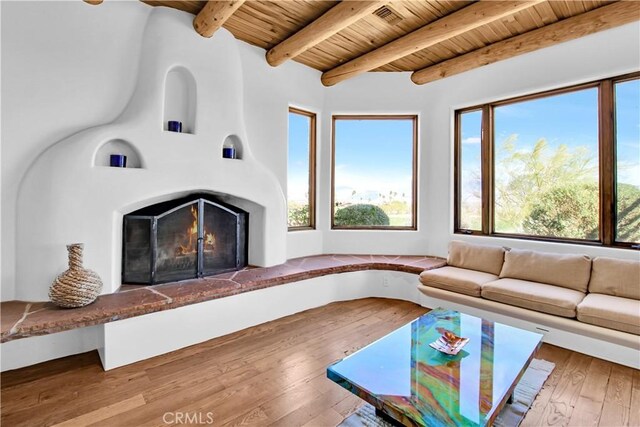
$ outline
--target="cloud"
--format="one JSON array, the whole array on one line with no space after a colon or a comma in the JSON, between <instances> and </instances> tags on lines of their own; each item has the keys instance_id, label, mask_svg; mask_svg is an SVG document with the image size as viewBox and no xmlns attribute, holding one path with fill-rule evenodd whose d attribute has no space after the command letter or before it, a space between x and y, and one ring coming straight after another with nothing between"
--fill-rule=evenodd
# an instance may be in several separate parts
<instances>
[{"instance_id":1,"label":"cloud","mask_svg":"<svg viewBox=\"0 0 640 427\"><path fill-rule=\"evenodd\" d=\"M481 142L481 138L479 137L467 137L469 138L464 138L462 141L463 144L478 144Z\"/></svg>"}]
</instances>

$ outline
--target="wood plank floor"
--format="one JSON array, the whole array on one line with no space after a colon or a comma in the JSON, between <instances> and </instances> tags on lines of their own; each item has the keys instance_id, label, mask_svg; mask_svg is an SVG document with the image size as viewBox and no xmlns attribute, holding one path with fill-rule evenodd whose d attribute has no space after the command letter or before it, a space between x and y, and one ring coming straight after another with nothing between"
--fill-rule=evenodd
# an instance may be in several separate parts
<instances>
[{"instance_id":1,"label":"wood plank floor","mask_svg":"<svg viewBox=\"0 0 640 427\"><path fill-rule=\"evenodd\" d=\"M158 426L194 424L228 426L335 426L360 406L362 401L325 378L325 369L328 364L349 354L426 312L422 307L403 301L371 298L361 300L341 302L310 310L148 360L103 373L96 351L1 374L1 426L59 425L64 426ZM640 371L545 344L536 357L554 362L556 367L523 422L523 426L640 426Z\"/></svg>"}]
</instances>

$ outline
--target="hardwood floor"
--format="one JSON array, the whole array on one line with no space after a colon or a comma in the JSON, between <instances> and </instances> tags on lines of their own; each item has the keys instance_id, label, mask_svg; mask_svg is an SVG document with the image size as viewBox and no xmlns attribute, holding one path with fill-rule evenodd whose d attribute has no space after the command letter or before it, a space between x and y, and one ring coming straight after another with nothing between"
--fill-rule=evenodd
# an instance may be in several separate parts
<instances>
[{"instance_id":1,"label":"hardwood floor","mask_svg":"<svg viewBox=\"0 0 640 427\"><path fill-rule=\"evenodd\" d=\"M325 378L325 369L328 364L349 354L426 312L422 307L404 301L371 298L361 300L341 302L310 310L148 360L107 372L103 372L96 351L1 374L1 426L59 425L64 426L159 426L192 424L236 426L243 425L269 426L334 426L359 407L362 401ZM583 426L600 425L605 426L640 425L640 371L545 344L536 357L554 362L556 367L523 422L523 426Z\"/></svg>"}]
</instances>

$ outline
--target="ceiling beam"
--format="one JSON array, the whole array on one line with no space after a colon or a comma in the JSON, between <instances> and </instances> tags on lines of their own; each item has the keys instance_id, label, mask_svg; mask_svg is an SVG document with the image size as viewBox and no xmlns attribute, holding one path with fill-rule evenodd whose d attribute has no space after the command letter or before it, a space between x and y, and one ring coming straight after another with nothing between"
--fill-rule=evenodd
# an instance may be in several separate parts
<instances>
[{"instance_id":1,"label":"ceiling beam","mask_svg":"<svg viewBox=\"0 0 640 427\"><path fill-rule=\"evenodd\" d=\"M600 7L593 10L543 27L487 46L468 53L416 71L411 76L411 80L415 83L420 85L467 71L479 67L543 48L636 21L640 20L640 3L633 1L623 1Z\"/></svg>"},{"instance_id":2,"label":"ceiling beam","mask_svg":"<svg viewBox=\"0 0 640 427\"><path fill-rule=\"evenodd\" d=\"M323 73L321 79L324 86L330 86L355 76L366 72L454 37L543 2L543 0L513 1L494 1L488 0L478 2L466 7L424 26L381 47Z\"/></svg>"},{"instance_id":3,"label":"ceiling beam","mask_svg":"<svg viewBox=\"0 0 640 427\"><path fill-rule=\"evenodd\" d=\"M209 38L220 28L229 17L243 4L245 0L218 1L214 0L209 0L194 19L193 24L194 28L201 36Z\"/></svg>"},{"instance_id":4,"label":"ceiling beam","mask_svg":"<svg viewBox=\"0 0 640 427\"><path fill-rule=\"evenodd\" d=\"M368 15L386 3L387 0L363 1L355 1L343 0L312 22L268 51L266 55L267 62L272 66L276 66L280 65L286 61L293 58L330 37L364 17Z\"/></svg>"}]
</instances>

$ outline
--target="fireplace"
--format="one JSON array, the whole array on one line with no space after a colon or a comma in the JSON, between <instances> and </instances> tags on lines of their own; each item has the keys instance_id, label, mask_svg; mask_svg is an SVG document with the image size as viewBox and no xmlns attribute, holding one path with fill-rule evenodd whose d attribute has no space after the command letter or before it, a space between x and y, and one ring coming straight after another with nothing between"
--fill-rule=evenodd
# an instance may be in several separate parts
<instances>
[{"instance_id":1,"label":"fireplace","mask_svg":"<svg viewBox=\"0 0 640 427\"><path fill-rule=\"evenodd\" d=\"M241 269L247 265L248 213L236 207L224 203L209 195L198 194L179 199L152 205L124 216L123 234L122 282L130 284L156 284L207 276Z\"/></svg>"}]
</instances>

